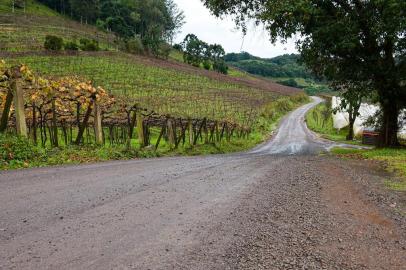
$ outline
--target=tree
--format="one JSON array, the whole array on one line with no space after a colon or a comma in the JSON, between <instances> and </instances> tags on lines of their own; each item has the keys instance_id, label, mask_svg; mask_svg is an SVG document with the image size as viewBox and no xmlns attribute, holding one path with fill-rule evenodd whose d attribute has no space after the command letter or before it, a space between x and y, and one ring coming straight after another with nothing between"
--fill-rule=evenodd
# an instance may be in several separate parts
<instances>
[{"instance_id":1,"label":"tree","mask_svg":"<svg viewBox=\"0 0 406 270\"><path fill-rule=\"evenodd\" d=\"M184 52L184 62L190 64L194 66L199 67L203 60L203 56L204 44L196 35L192 34L188 34L182 43L183 48Z\"/></svg>"},{"instance_id":2,"label":"tree","mask_svg":"<svg viewBox=\"0 0 406 270\"><path fill-rule=\"evenodd\" d=\"M262 22L271 35L271 40L275 42L279 38L285 40L300 33L301 37L297 44L300 49L304 63L318 75L323 76L330 80L338 82L350 81L354 83L362 83L370 81L373 87L368 90L376 93L377 100L381 105L383 113L380 141L382 146L394 146L398 144L398 117L401 110L406 107L406 12L406 0L300 0L296 1L276 0L227 0L223 1L211 0L204 0L205 5L217 16L230 14L234 16L238 25L246 30L245 23L246 19L254 19L258 22Z\"/></svg>"},{"instance_id":3,"label":"tree","mask_svg":"<svg viewBox=\"0 0 406 270\"><path fill-rule=\"evenodd\" d=\"M185 16L183 11L179 9L179 8L176 3L172 0L166 0L166 4L170 19L170 20L166 28L165 38L168 43L172 45L173 43L174 38L179 34L180 30L183 26L185 23Z\"/></svg>"},{"instance_id":4,"label":"tree","mask_svg":"<svg viewBox=\"0 0 406 270\"><path fill-rule=\"evenodd\" d=\"M348 112L349 118L349 130L346 139L350 141L354 139L354 125L356 118L360 115L359 110L361 106L363 98L367 97L368 93L370 93L369 89L369 85L365 83L357 83L349 82L345 83L340 82L340 83L335 85L333 89L340 91L341 95L340 105L337 109Z\"/></svg>"}]
</instances>

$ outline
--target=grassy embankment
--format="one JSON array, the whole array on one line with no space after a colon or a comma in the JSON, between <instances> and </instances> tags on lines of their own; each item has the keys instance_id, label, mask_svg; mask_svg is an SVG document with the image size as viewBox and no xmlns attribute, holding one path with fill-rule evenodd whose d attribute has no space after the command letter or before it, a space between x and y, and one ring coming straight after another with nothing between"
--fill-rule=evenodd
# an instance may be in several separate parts
<instances>
[{"instance_id":1,"label":"grassy embankment","mask_svg":"<svg viewBox=\"0 0 406 270\"><path fill-rule=\"evenodd\" d=\"M392 149L387 148L379 149L353 149L335 148L330 152L342 158L352 159L373 160L381 161L386 170L395 174L397 179L387 180L385 184L391 189L397 191L406 191L406 148ZM319 134L324 138L335 141L344 142L348 143L345 139L347 134L348 128L343 129L338 133L333 127L333 121L331 115L328 111L325 104L321 104L317 106L306 115L307 124L310 129Z\"/></svg>"}]
</instances>

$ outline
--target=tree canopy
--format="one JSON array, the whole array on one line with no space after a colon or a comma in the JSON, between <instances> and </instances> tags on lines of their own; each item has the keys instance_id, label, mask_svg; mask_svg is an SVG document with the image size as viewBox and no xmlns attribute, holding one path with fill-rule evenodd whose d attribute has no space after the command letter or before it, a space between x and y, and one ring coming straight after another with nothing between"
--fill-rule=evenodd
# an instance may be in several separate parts
<instances>
[{"instance_id":1,"label":"tree canopy","mask_svg":"<svg viewBox=\"0 0 406 270\"><path fill-rule=\"evenodd\" d=\"M238 25L245 29L245 20L250 19L264 24L271 36L272 42L280 38L284 40L298 35L302 36L297 43L304 62L313 72L339 84L341 82L366 85L371 94L382 107L383 117L381 125L381 145L397 145L398 118L401 110L406 107L406 1L402 0L267 0L202 0L205 4L216 16L227 15L233 15Z\"/></svg>"},{"instance_id":2,"label":"tree canopy","mask_svg":"<svg viewBox=\"0 0 406 270\"><path fill-rule=\"evenodd\" d=\"M212 68L216 71L222 73L227 74L228 70L228 67L224 61L225 51L221 45L217 44L209 44L199 39L196 35L192 34L188 34L185 38L181 45L183 53L184 62L192 65L198 67L203 64L203 67L209 70Z\"/></svg>"},{"instance_id":3,"label":"tree canopy","mask_svg":"<svg viewBox=\"0 0 406 270\"><path fill-rule=\"evenodd\" d=\"M224 58L229 64L247 72L253 74L267 77L278 78L283 78L288 77L293 78L314 79L314 77L308 69L303 65L299 61L300 55L294 54L287 54L267 59L254 56L246 52L240 53L233 53L227 54Z\"/></svg>"},{"instance_id":4,"label":"tree canopy","mask_svg":"<svg viewBox=\"0 0 406 270\"><path fill-rule=\"evenodd\" d=\"M170 43L178 32L180 27L184 24L184 15L173 0L88 0L84 1L80 0L38 0L61 13L68 15L84 23L95 24L101 28L114 32L122 38L127 39L138 37L147 42L159 39L165 40Z\"/></svg>"}]
</instances>

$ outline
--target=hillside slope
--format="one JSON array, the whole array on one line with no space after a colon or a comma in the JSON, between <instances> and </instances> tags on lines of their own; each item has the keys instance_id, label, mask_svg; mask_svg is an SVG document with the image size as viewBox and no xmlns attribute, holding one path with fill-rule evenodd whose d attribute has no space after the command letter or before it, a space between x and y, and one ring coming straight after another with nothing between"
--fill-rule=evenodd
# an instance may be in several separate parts
<instances>
[{"instance_id":1,"label":"hillside slope","mask_svg":"<svg viewBox=\"0 0 406 270\"><path fill-rule=\"evenodd\" d=\"M93 26L79 23L63 16L49 8L35 1L30 0L26 1L26 8L15 8L13 13L11 0L0 0L0 51L13 52L36 51L42 50L46 35L53 35L62 37L67 41L72 41L84 38L97 40L103 49L116 49L116 38L114 34L101 31Z\"/></svg>"}]
</instances>

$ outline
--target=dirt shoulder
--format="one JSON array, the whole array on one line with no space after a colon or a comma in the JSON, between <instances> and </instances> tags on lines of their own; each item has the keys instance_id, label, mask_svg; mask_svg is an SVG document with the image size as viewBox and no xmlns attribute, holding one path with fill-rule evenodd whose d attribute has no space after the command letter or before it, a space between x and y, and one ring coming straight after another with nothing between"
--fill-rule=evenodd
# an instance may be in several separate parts
<instances>
[{"instance_id":1,"label":"dirt shoulder","mask_svg":"<svg viewBox=\"0 0 406 270\"><path fill-rule=\"evenodd\" d=\"M386 191L380 187L387 176L374 163L356 163L331 157L311 157L286 157L284 161L270 171L267 176L241 198L239 205L227 214L217 226L213 226L207 235L201 240L204 244L178 260L177 268L188 269L254 269L401 269L406 263L406 217L400 213L398 206L406 201L404 195Z\"/></svg>"}]
</instances>

